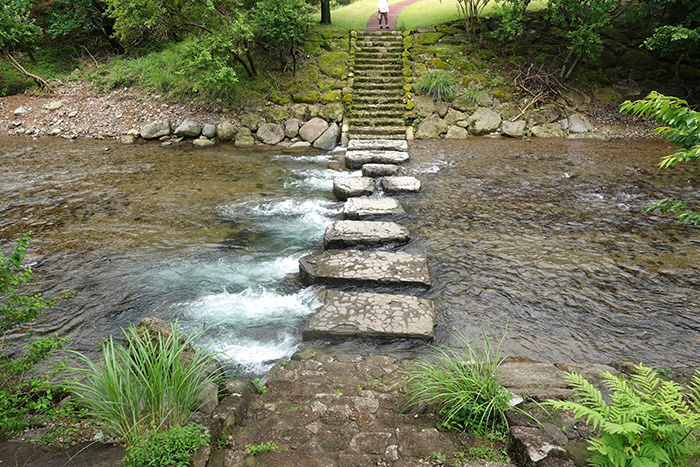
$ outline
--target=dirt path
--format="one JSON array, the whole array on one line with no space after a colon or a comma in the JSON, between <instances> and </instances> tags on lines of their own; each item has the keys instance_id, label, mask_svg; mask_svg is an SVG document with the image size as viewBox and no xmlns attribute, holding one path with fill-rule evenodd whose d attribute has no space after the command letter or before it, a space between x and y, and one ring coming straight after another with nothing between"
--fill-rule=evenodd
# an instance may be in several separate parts
<instances>
[{"instance_id":1,"label":"dirt path","mask_svg":"<svg viewBox=\"0 0 700 467\"><path fill-rule=\"evenodd\" d=\"M388 23L391 30L396 30L397 19L402 10L407 7L422 0L405 0L401 2L391 5L389 9L388 18ZM368 30L379 30L379 25L377 19L377 15L375 12L370 18L367 23L365 29Z\"/></svg>"}]
</instances>

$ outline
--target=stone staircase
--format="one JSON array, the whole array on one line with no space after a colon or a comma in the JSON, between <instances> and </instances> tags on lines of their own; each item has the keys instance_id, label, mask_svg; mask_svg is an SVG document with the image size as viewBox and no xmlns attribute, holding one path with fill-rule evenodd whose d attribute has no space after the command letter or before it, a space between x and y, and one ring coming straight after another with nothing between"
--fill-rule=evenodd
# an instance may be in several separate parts
<instances>
[{"instance_id":1,"label":"stone staircase","mask_svg":"<svg viewBox=\"0 0 700 467\"><path fill-rule=\"evenodd\" d=\"M348 139L406 139L406 128L404 116L402 64L403 44L402 36L398 31L358 31L355 48L355 60L352 90L352 107L348 123Z\"/></svg>"}]
</instances>

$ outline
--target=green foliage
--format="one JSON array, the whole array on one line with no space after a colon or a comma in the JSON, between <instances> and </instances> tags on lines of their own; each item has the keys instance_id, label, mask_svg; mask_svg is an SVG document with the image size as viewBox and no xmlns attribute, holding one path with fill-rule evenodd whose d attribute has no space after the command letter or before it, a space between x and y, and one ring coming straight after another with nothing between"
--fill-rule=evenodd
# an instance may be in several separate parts
<instances>
[{"instance_id":1,"label":"green foliage","mask_svg":"<svg viewBox=\"0 0 700 467\"><path fill-rule=\"evenodd\" d=\"M184 426L174 426L167 430L162 432L155 429L146 431L145 435L135 445L127 447L127 455L123 461L123 467L144 467L149 466L186 467L190 465L190 457L199 448L208 444L210 440L210 436L202 425L190 423Z\"/></svg>"},{"instance_id":2,"label":"green foliage","mask_svg":"<svg viewBox=\"0 0 700 467\"><path fill-rule=\"evenodd\" d=\"M61 362L51 364L48 371L44 368L40 377L34 367L45 362L50 353L62 347L68 339L54 335L34 340L24 346L21 352L10 357L0 353L0 441L30 425L32 416L37 421L54 416L62 410L54 407L54 396L61 391L61 387L51 383L50 379L63 369ZM30 266L22 266L31 236L28 232L20 238L11 254L7 257L0 250L0 322L0 352L4 351L7 335L11 333L21 335L25 340L32 337L31 322L46 310L53 307L57 299L46 300L39 294L23 295L18 289L29 281L33 273Z\"/></svg>"},{"instance_id":3,"label":"green foliage","mask_svg":"<svg viewBox=\"0 0 700 467\"><path fill-rule=\"evenodd\" d=\"M50 24L46 31L54 38L72 35L74 39L73 43L78 42L74 35L82 33L94 34L111 43L114 48L118 45L112 37L113 31L113 20L106 15L106 4L99 0L57 0L52 6L48 19Z\"/></svg>"},{"instance_id":4,"label":"green foliage","mask_svg":"<svg viewBox=\"0 0 700 467\"><path fill-rule=\"evenodd\" d=\"M639 0L635 5L634 11L638 12L641 18L648 20L646 26L653 29L653 34L643 43L647 48L657 50L663 54L697 55L700 42L700 3L696 0Z\"/></svg>"},{"instance_id":5,"label":"green foliage","mask_svg":"<svg viewBox=\"0 0 700 467\"><path fill-rule=\"evenodd\" d=\"M263 384L259 378L255 378L252 382L253 385L255 389L258 394L264 394L268 392L268 390L267 386Z\"/></svg>"},{"instance_id":6,"label":"green foliage","mask_svg":"<svg viewBox=\"0 0 700 467\"><path fill-rule=\"evenodd\" d=\"M245 444L245 451L247 455L254 456L263 452L272 452L277 450L278 446L271 442L266 443L262 443L257 445Z\"/></svg>"},{"instance_id":7,"label":"green foliage","mask_svg":"<svg viewBox=\"0 0 700 467\"><path fill-rule=\"evenodd\" d=\"M208 387L217 380L219 374L211 371L211 357L207 352L193 349L198 336L185 336L175 328L168 337L142 335L134 326L123 329L126 345L116 344L111 336L102 346L103 361L98 365L80 353L71 352L82 365L73 368L81 379L72 386L77 397L94 417L108 430L115 435L123 438L128 446L136 445L149 429L166 430L170 427L187 423L192 415L206 402Z\"/></svg>"},{"instance_id":8,"label":"green foliage","mask_svg":"<svg viewBox=\"0 0 700 467\"><path fill-rule=\"evenodd\" d=\"M429 94L438 100L449 101L454 97L454 93L456 82L456 80L454 76L450 71L438 69L439 70L431 70L420 77L416 84L418 90L423 94Z\"/></svg>"},{"instance_id":9,"label":"green foliage","mask_svg":"<svg viewBox=\"0 0 700 467\"><path fill-rule=\"evenodd\" d=\"M294 62L296 50L303 40L309 26L313 21L311 16L312 10L311 6L303 0L261 0L257 4L253 13L253 19L256 29L256 36L262 38L265 43L277 51L282 66L286 65L288 55Z\"/></svg>"},{"instance_id":10,"label":"green foliage","mask_svg":"<svg viewBox=\"0 0 700 467\"><path fill-rule=\"evenodd\" d=\"M600 438L589 440L589 450L596 453L589 461L592 466L611 467L678 466L686 465L686 456L700 453L698 438L700 434L700 371L689 384L690 394L685 393L677 383L661 380L654 370L641 364L636 366L630 380L607 373L603 374L606 388L611 392L610 405L606 404L601 393L579 374L567 373L565 379L574 389L578 401L547 401L555 409L571 410L576 418L581 418L601 432Z\"/></svg>"},{"instance_id":11,"label":"green foliage","mask_svg":"<svg viewBox=\"0 0 700 467\"><path fill-rule=\"evenodd\" d=\"M672 167L681 162L697 162L700 158L700 113L689 108L686 101L673 97L651 92L646 98L632 102L628 101L623 103L620 110L623 114L630 113L636 116L642 116L652 119L659 127L654 131L663 136L665 140L680 148L674 153L663 157L659 165L662 169ZM658 209L663 213L683 211L678 217L681 222L688 224L700 225L700 213L687 209L687 204L683 201L672 199L662 199L657 203L647 207L648 213Z\"/></svg>"},{"instance_id":12,"label":"green foliage","mask_svg":"<svg viewBox=\"0 0 700 467\"><path fill-rule=\"evenodd\" d=\"M460 20L464 23L465 29L473 41L477 41L477 30L480 23L480 18L484 9L489 2L489 0L457 0L458 14Z\"/></svg>"},{"instance_id":13,"label":"green foliage","mask_svg":"<svg viewBox=\"0 0 700 467\"><path fill-rule=\"evenodd\" d=\"M658 50L664 55L679 53L689 55L696 52L700 46L700 30L687 28L681 25L666 25L655 29L653 35L644 41L644 46L651 50Z\"/></svg>"},{"instance_id":14,"label":"green foliage","mask_svg":"<svg viewBox=\"0 0 700 467\"><path fill-rule=\"evenodd\" d=\"M503 433L507 432L507 422L504 412L508 410L511 394L496 381L496 370L503 360L500 349L505 337L494 348L484 334L483 345L479 346L466 336L460 335L462 349L437 346L433 348L433 359L421 358L413 368L408 370L406 385L408 392L407 401L409 406L427 405L436 407L445 427L461 429L478 434Z\"/></svg>"},{"instance_id":15,"label":"green foliage","mask_svg":"<svg viewBox=\"0 0 700 467\"><path fill-rule=\"evenodd\" d=\"M523 23L524 13L532 0L496 0L496 4L494 8L494 12L497 16L498 27L495 33L503 40L514 40L521 36L523 32Z\"/></svg>"},{"instance_id":16,"label":"green foliage","mask_svg":"<svg viewBox=\"0 0 700 467\"><path fill-rule=\"evenodd\" d=\"M31 1L25 0L0 0L0 52L6 54L18 50L26 50L34 48L41 34L41 30L30 17Z\"/></svg>"}]
</instances>

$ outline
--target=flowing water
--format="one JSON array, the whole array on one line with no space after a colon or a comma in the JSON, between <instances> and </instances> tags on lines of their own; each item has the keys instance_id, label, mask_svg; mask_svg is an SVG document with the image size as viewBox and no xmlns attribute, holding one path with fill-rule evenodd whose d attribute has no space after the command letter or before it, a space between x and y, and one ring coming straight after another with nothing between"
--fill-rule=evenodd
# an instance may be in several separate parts
<instances>
[{"instance_id":1,"label":"flowing water","mask_svg":"<svg viewBox=\"0 0 700 467\"><path fill-rule=\"evenodd\" d=\"M248 374L263 374L275 360L291 354L300 343L301 329L320 304L314 288L302 289L287 277L298 271L298 257L321 248L324 227L338 217L343 205L331 199L332 177L360 175L334 170L339 154L242 151L223 144L212 149L162 148L150 145L123 146L114 142L0 138L0 242L5 252L23 231L34 231L29 258L36 270L36 289L52 296L70 289L78 293L41 317L35 327L38 333L58 332L71 338L70 347L90 353L100 340L146 315L177 320L187 330L207 329L206 340ZM604 362L624 358L665 366L700 364L698 245L700 230L643 214L643 206L662 196L698 198L698 176L687 167L658 173L654 164L671 149L658 142L517 141L485 138L456 143L414 143L409 171L422 178L424 193L401 198L409 214L403 222L417 237L402 250L429 252L435 284L427 296L435 301L439 316L438 341L454 342L458 330L477 338L482 331L496 340L508 325L507 351L543 360Z\"/></svg>"}]
</instances>

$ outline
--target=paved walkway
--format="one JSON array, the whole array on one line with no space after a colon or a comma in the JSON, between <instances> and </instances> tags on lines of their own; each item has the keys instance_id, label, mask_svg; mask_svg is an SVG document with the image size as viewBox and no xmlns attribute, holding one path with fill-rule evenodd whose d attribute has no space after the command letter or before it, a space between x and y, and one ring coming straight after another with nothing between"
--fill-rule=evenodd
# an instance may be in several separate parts
<instances>
[{"instance_id":1,"label":"paved walkway","mask_svg":"<svg viewBox=\"0 0 700 467\"><path fill-rule=\"evenodd\" d=\"M396 30L397 19L402 10L407 7L421 0L405 0L401 2L389 6L388 23L391 30ZM367 30L379 30L379 25L377 19L377 12L375 11L368 21L365 28Z\"/></svg>"}]
</instances>

